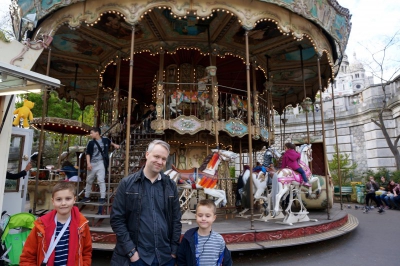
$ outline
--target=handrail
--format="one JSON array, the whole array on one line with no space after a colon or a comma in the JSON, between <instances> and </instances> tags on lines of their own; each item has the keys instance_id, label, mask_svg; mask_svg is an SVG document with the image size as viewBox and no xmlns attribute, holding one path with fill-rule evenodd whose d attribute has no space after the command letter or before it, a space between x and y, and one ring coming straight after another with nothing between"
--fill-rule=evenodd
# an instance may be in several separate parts
<instances>
[{"instance_id":1,"label":"handrail","mask_svg":"<svg viewBox=\"0 0 400 266\"><path fill-rule=\"evenodd\" d=\"M117 122L116 122L104 132L100 135L103 136L116 126L116 125L120 123L118 120Z\"/></svg>"}]
</instances>

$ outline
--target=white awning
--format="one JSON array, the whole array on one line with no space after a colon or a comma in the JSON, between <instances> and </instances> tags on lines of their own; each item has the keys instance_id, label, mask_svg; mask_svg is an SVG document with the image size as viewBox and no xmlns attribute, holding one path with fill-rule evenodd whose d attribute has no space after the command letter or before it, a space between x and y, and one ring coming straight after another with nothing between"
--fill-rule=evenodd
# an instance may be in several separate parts
<instances>
[{"instance_id":1,"label":"white awning","mask_svg":"<svg viewBox=\"0 0 400 266\"><path fill-rule=\"evenodd\" d=\"M0 95L21 94L25 93L34 92L38 93L44 88L43 85L49 87L53 88L57 88L61 86L60 80L28 70L9 64L0 61Z\"/></svg>"}]
</instances>

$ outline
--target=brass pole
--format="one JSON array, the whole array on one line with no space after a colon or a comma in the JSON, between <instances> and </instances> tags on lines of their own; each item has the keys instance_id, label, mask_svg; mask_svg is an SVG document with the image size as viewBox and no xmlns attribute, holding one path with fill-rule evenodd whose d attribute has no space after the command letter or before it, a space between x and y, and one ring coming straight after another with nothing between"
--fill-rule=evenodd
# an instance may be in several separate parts
<instances>
[{"instance_id":1,"label":"brass pole","mask_svg":"<svg viewBox=\"0 0 400 266\"><path fill-rule=\"evenodd\" d=\"M340 200L341 210L343 210L343 204L341 186L342 188L341 172L340 159L338 143L337 126L336 121L335 102L334 92L333 83L333 79L331 85L332 93L333 107L334 121L335 137L336 153L338 164L338 172L339 186Z\"/></svg>"},{"instance_id":2,"label":"brass pole","mask_svg":"<svg viewBox=\"0 0 400 266\"><path fill-rule=\"evenodd\" d=\"M249 51L248 31L246 30L245 34L246 52L246 70L247 92L247 115L248 137L248 149L250 169L250 176L249 180L250 184L250 200L251 222L251 228L253 231L254 227L254 216L253 211L254 213L253 203L254 199L253 198L253 190L252 169L253 165L252 144L252 132L251 127L252 129L251 120L251 99L250 74Z\"/></svg>"},{"instance_id":3,"label":"brass pole","mask_svg":"<svg viewBox=\"0 0 400 266\"><path fill-rule=\"evenodd\" d=\"M302 79L303 83L304 97L304 101L305 101L307 97L306 88L305 79L304 70L304 66L302 50L303 50L302 46L299 46L300 50L301 63ZM310 144L309 124L308 119L308 109L306 112L304 109L306 117L307 136L307 144Z\"/></svg>"},{"instance_id":4,"label":"brass pole","mask_svg":"<svg viewBox=\"0 0 400 266\"><path fill-rule=\"evenodd\" d=\"M125 175L126 177L129 173L129 163L130 155L129 157L130 143L130 132L131 120L132 98L132 90L133 78L134 56L134 45L135 29L135 25L132 25L131 43L130 52L129 74L129 79L128 96L128 100L127 121L127 128L125 146Z\"/></svg>"},{"instance_id":5,"label":"brass pole","mask_svg":"<svg viewBox=\"0 0 400 266\"><path fill-rule=\"evenodd\" d=\"M240 137L239 144L239 149L240 159L239 163L240 167L240 175L242 172L243 167L242 163L243 165L243 160L242 155L243 157L242 152L242 140Z\"/></svg>"},{"instance_id":6,"label":"brass pole","mask_svg":"<svg viewBox=\"0 0 400 266\"><path fill-rule=\"evenodd\" d=\"M95 113L95 118L94 125L95 127L99 127L100 123L100 88L101 90L100 81L100 75L97 80L97 86L96 99L96 103L95 107L96 107L94 111ZM100 71L100 67L98 73L102 72Z\"/></svg>"},{"instance_id":7,"label":"brass pole","mask_svg":"<svg viewBox=\"0 0 400 266\"><path fill-rule=\"evenodd\" d=\"M112 114L112 125L118 121L119 111L119 107L120 89L121 69L122 61L120 57L121 56L118 56L117 61L117 69L116 80L115 89L116 93L113 95L115 96L113 105L114 107L112 111L115 114Z\"/></svg>"},{"instance_id":8,"label":"brass pole","mask_svg":"<svg viewBox=\"0 0 400 266\"><path fill-rule=\"evenodd\" d=\"M34 215L36 212L36 208L38 196L38 186L40 171L41 159L43 151L44 141L44 120L47 110L47 106L48 102L47 99L48 92L47 94L47 89L45 86L43 93L43 100L42 113L40 134L38 152L37 164L37 168L35 180L35 190L33 206L33 211ZM46 75L49 76L50 67L51 59L51 49L49 46L49 49L47 63Z\"/></svg>"},{"instance_id":9,"label":"brass pole","mask_svg":"<svg viewBox=\"0 0 400 266\"><path fill-rule=\"evenodd\" d=\"M325 129L324 112L322 96L322 86L321 75L320 64L320 60L319 56L317 60L318 66L318 73L319 83L320 101L321 109L320 107L321 117L322 133L323 147L323 151L325 170L325 176L326 180L325 185L326 189L327 201L328 202L327 207L327 219L330 220L330 212L329 205L330 199L329 182L330 180L328 168L328 161L326 151L326 140Z\"/></svg>"}]
</instances>

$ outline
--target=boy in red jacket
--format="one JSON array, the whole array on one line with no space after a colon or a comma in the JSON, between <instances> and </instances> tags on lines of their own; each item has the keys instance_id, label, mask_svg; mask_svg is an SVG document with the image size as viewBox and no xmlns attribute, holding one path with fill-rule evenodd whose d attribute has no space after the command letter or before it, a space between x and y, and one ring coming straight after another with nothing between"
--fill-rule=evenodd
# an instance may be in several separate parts
<instances>
[{"instance_id":1,"label":"boy in red jacket","mask_svg":"<svg viewBox=\"0 0 400 266\"><path fill-rule=\"evenodd\" d=\"M308 187L312 186L308 183L308 180L304 171L300 166L297 161L301 158L300 153L299 153L295 150L296 146L294 144L290 143L285 143L285 152L283 156L282 161L281 167L284 168L290 168L300 173L302 177L304 182L303 185L307 187Z\"/></svg>"},{"instance_id":2,"label":"boy in red jacket","mask_svg":"<svg viewBox=\"0 0 400 266\"><path fill-rule=\"evenodd\" d=\"M52 202L55 209L35 221L35 225L28 237L20 257L20 266L35 266L52 265L56 266L60 265L73 266L79 265L86 266L91 266L92 247L92 243L87 219L79 212L78 208L74 206L75 200L75 183L62 181L54 186L52 192Z\"/></svg>"}]
</instances>

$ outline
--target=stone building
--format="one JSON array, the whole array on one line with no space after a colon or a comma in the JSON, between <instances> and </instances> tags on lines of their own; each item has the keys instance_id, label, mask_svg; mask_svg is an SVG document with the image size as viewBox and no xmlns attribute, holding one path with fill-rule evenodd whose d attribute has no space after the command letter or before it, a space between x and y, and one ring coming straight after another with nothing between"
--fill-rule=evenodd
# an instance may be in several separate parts
<instances>
[{"instance_id":1,"label":"stone building","mask_svg":"<svg viewBox=\"0 0 400 266\"><path fill-rule=\"evenodd\" d=\"M373 84L373 78L366 75L363 65L353 55L355 59L353 64L348 63L347 55L344 59L334 85L337 133L337 141L340 152L350 154L350 159L359 165L355 173L360 174L369 169L375 171L382 167L392 171L396 169L395 160L379 127L374 124L371 119L377 118L383 104L384 97L381 84ZM301 107L289 108L285 116L275 116L275 148L281 149L281 144L290 141L296 143L307 143L307 136L306 115L308 115L310 139L312 144L315 171L322 173L321 164L323 164L322 154L322 129L319 99L317 99L312 112L302 112ZM398 127L400 120L400 75L386 87L388 107L384 112L385 124L389 134L393 141L400 134ZM323 103L327 152L328 160L332 159L336 144L332 95L332 87L323 93ZM288 120L285 124L279 123L284 117Z\"/></svg>"}]
</instances>

